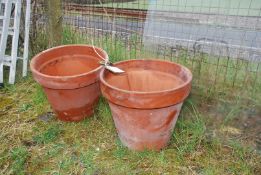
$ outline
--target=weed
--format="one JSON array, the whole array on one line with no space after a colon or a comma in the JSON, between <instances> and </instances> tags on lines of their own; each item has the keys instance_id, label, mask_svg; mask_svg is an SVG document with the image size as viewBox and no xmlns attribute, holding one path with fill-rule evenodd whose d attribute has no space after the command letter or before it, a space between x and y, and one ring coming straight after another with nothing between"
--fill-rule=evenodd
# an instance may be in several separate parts
<instances>
[{"instance_id":1,"label":"weed","mask_svg":"<svg viewBox=\"0 0 261 175\"><path fill-rule=\"evenodd\" d=\"M37 84L36 86L36 90L33 96L33 101L34 105L38 106L46 102L47 100L47 99L45 95L41 86Z\"/></svg>"},{"instance_id":2,"label":"weed","mask_svg":"<svg viewBox=\"0 0 261 175\"><path fill-rule=\"evenodd\" d=\"M138 156L141 160L146 158L150 156L153 152L154 151L146 150L146 149L142 151L137 153Z\"/></svg>"},{"instance_id":3,"label":"weed","mask_svg":"<svg viewBox=\"0 0 261 175\"><path fill-rule=\"evenodd\" d=\"M205 133L206 127L204 122L198 111L196 109L192 102L187 101L184 105L183 110L181 113L181 118L177 123L177 130L173 135L174 140L173 141L174 143L178 143L176 145L178 151L181 156L187 153L190 153L199 148L200 145L202 141L205 137ZM186 119L182 118L188 114L192 117L188 120L184 120Z\"/></svg>"},{"instance_id":4,"label":"weed","mask_svg":"<svg viewBox=\"0 0 261 175\"><path fill-rule=\"evenodd\" d=\"M63 159L58 162L58 166L59 170L64 172L68 172L70 168L74 163L74 160L73 159L69 157L70 158L67 157Z\"/></svg>"},{"instance_id":5,"label":"weed","mask_svg":"<svg viewBox=\"0 0 261 175\"><path fill-rule=\"evenodd\" d=\"M31 96L31 100L32 108L35 108L38 113L40 114L45 112L46 106L48 106L48 103L47 98L42 88L39 84L36 84L35 86L35 90L32 94Z\"/></svg>"},{"instance_id":6,"label":"weed","mask_svg":"<svg viewBox=\"0 0 261 175\"><path fill-rule=\"evenodd\" d=\"M236 118L241 111L241 107L237 105L235 105L226 116L225 115L224 122L222 122L226 125L227 124L235 118Z\"/></svg>"},{"instance_id":7,"label":"weed","mask_svg":"<svg viewBox=\"0 0 261 175\"><path fill-rule=\"evenodd\" d=\"M116 139L116 146L117 146L115 151L114 152L114 157L119 158L117 159L121 159L127 155L127 148L123 145L119 139Z\"/></svg>"},{"instance_id":8,"label":"weed","mask_svg":"<svg viewBox=\"0 0 261 175\"><path fill-rule=\"evenodd\" d=\"M229 166L229 170L231 173L235 173L240 172L243 174L254 174L254 170L251 166L254 160L252 160L253 150L247 147L243 147L238 141L234 140L230 140L229 142L229 146L231 147L233 151L233 155L237 161L233 164L230 164Z\"/></svg>"},{"instance_id":9,"label":"weed","mask_svg":"<svg viewBox=\"0 0 261 175\"><path fill-rule=\"evenodd\" d=\"M63 33L62 44L66 45L69 44L84 44L88 42L88 39L84 38L82 35L77 32L78 31L73 32L73 28L72 28L69 26L64 26L63 29ZM90 41L89 42L90 44Z\"/></svg>"},{"instance_id":10,"label":"weed","mask_svg":"<svg viewBox=\"0 0 261 175\"><path fill-rule=\"evenodd\" d=\"M23 104L19 110L19 112L23 112L28 110L33 106L31 104L27 103L28 104Z\"/></svg>"},{"instance_id":11,"label":"weed","mask_svg":"<svg viewBox=\"0 0 261 175\"><path fill-rule=\"evenodd\" d=\"M84 168L84 174L93 174L95 172L96 168L95 161L94 163L95 151L92 149L88 150L86 153L82 153L80 156L80 161L82 165Z\"/></svg>"},{"instance_id":12,"label":"weed","mask_svg":"<svg viewBox=\"0 0 261 175\"><path fill-rule=\"evenodd\" d=\"M31 50L30 55L35 55L42 51L47 49L48 47L48 36L46 32L44 31L38 31L37 35L35 37L35 41L34 39L33 43L38 43L36 44L31 44Z\"/></svg>"},{"instance_id":13,"label":"weed","mask_svg":"<svg viewBox=\"0 0 261 175\"><path fill-rule=\"evenodd\" d=\"M56 140L60 134L61 134L62 130L59 125L53 125L55 126L50 126L47 130L42 133L39 134L33 137L33 140L39 144L44 144L52 142Z\"/></svg>"},{"instance_id":14,"label":"weed","mask_svg":"<svg viewBox=\"0 0 261 175\"><path fill-rule=\"evenodd\" d=\"M113 40L110 38L105 38L105 43L104 48L107 52L109 56L111 62L114 63L118 61L124 60L126 59L125 56L125 51L124 53L125 48L124 43L119 40Z\"/></svg>"},{"instance_id":15,"label":"weed","mask_svg":"<svg viewBox=\"0 0 261 175\"><path fill-rule=\"evenodd\" d=\"M1 91L2 91L5 92L3 91L8 92L15 92L16 90L17 89L15 85L5 84L4 89L1 89Z\"/></svg>"},{"instance_id":16,"label":"weed","mask_svg":"<svg viewBox=\"0 0 261 175\"><path fill-rule=\"evenodd\" d=\"M0 169L3 169L5 164L8 160L9 156L8 150L7 149L3 149L2 151L1 149L0 156Z\"/></svg>"},{"instance_id":17,"label":"weed","mask_svg":"<svg viewBox=\"0 0 261 175\"><path fill-rule=\"evenodd\" d=\"M12 166L12 170L14 173L15 174L25 174L25 164L27 159L29 155L29 154L26 148L24 147L19 147L12 149L10 152L11 157L13 160Z\"/></svg>"},{"instance_id":18,"label":"weed","mask_svg":"<svg viewBox=\"0 0 261 175\"><path fill-rule=\"evenodd\" d=\"M101 97L99 101L98 105L96 109L95 115L97 115L99 119L106 127L107 128L111 131L113 131L115 127L113 121L112 116L109 105L105 98L103 97Z\"/></svg>"},{"instance_id":19,"label":"weed","mask_svg":"<svg viewBox=\"0 0 261 175\"><path fill-rule=\"evenodd\" d=\"M108 103L104 97L101 97L99 100L99 101L98 105L96 109L96 113L102 116L103 117L111 116L111 111L110 111Z\"/></svg>"},{"instance_id":20,"label":"weed","mask_svg":"<svg viewBox=\"0 0 261 175\"><path fill-rule=\"evenodd\" d=\"M64 27L63 29L63 33L62 44L66 45L67 44L75 44L77 41L77 37L76 33L73 33L71 28L69 27Z\"/></svg>"},{"instance_id":21,"label":"weed","mask_svg":"<svg viewBox=\"0 0 261 175\"><path fill-rule=\"evenodd\" d=\"M50 158L56 156L64 149L66 145L64 144L59 143L55 143L50 149L48 149L47 153L47 157Z\"/></svg>"},{"instance_id":22,"label":"weed","mask_svg":"<svg viewBox=\"0 0 261 175\"><path fill-rule=\"evenodd\" d=\"M166 164L167 163L166 156L164 151L161 151L158 158L160 163L162 164Z\"/></svg>"},{"instance_id":23,"label":"weed","mask_svg":"<svg viewBox=\"0 0 261 175\"><path fill-rule=\"evenodd\" d=\"M214 175L218 174L217 170L213 167L208 167L204 168L201 172L201 174L206 175Z\"/></svg>"}]
</instances>

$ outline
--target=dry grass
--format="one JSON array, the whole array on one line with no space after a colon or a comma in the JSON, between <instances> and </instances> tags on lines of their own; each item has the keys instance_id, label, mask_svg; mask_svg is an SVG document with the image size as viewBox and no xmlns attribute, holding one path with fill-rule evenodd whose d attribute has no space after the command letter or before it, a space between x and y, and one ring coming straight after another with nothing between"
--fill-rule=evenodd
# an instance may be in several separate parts
<instances>
[{"instance_id":1,"label":"dry grass","mask_svg":"<svg viewBox=\"0 0 261 175\"><path fill-rule=\"evenodd\" d=\"M117 135L108 105L102 97L94 116L77 123L67 123L59 121L52 115L50 107L40 86L35 83L31 76L24 79L20 78L14 87L9 85L0 91L0 168L0 174L130 174L261 174L260 118L261 114L260 99L260 89L256 88L255 94L251 92L252 96L239 89L233 93L233 98L228 95L232 90L217 81L218 88L212 90L205 78L211 79L210 74L212 67L207 64L200 65L201 70L208 72L205 77L196 75L198 71L195 67L200 67L189 60L189 56L180 54L178 58L169 58L172 60L183 64L191 68L195 76L192 94L186 101L184 105L169 145L160 152L147 151L141 152L130 151L122 145ZM133 51L126 49L124 44L120 43L107 40L102 47L108 51L110 58L116 61L123 58L134 57L140 54L137 50ZM65 30L63 43L87 43L81 38L71 34L68 30Z\"/></svg>"},{"instance_id":2,"label":"dry grass","mask_svg":"<svg viewBox=\"0 0 261 175\"><path fill-rule=\"evenodd\" d=\"M51 111L51 110L41 89L30 77L21 80L14 86L9 86L0 91L1 96L0 111L1 120L0 123L1 133L0 137L1 141L0 146L0 174L163 174L258 174L261 172L260 165L261 160L260 151L256 147L254 139L244 138L248 133L243 130L238 122L235 126L232 122L242 115L243 110L240 106L240 110L232 119L225 122L225 119L234 107L227 109L227 105L216 101L205 103L206 99L192 94L185 104L169 145L160 152L154 152L150 151L138 152L131 151L122 146L117 136L108 106L105 100L101 99L95 115L78 123L65 123L57 120L52 116L49 121L42 120L41 115Z\"/></svg>"}]
</instances>

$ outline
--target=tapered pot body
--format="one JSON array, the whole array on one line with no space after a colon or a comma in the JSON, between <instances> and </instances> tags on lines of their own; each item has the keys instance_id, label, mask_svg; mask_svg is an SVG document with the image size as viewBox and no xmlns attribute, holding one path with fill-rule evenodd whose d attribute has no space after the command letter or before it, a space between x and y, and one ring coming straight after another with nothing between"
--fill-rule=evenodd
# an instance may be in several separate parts
<instances>
[{"instance_id":1,"label":"tapered pot body","mask_svg":"<svg viewBox=\"0 0 261 175\"><path fill-rule=\"evenodd\" d=\"M116 63L115 66L125 71L125 73L119 74L114 74L106 70L102 70L100 77L100 85L102 93L109 103L112 114L119 137L123 144L131 149L136 150L152 149L159 150L167 145L167 144L170 139L172 131L175 125L184 100L186 99L190 92L191 88L192 74L187 68L181 65L171 62L159 60L129 60Z\"/></svg>"},{"instance_id":2,"label":"tapered pot body","mask_svg":"<svg viewBox=\"0 0 261 175\"><path fill-rule=\"evenodd\" d=\"M60 120L67 121L79 121L93 114L94 107L98 100L100 95L99 82L99 74L102 69L102 67L99 62L108 57L106 53L102 49L86 45L65 45L46 50L40 53L33 58L30 64L34 79L42 86L49 102L57 116Z\"/></svg>"}]
</instances>

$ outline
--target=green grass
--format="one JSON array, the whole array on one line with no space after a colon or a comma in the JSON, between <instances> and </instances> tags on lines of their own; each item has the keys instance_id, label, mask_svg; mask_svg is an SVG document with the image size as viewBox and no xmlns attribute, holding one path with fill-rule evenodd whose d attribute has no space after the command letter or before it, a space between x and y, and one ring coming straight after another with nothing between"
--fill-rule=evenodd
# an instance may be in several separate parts
<instances>
[{"instance_id":1,"label":"green grass","mask_svg":"<svg viewBox=\"0 0 261 175\"><path fill-rule=\"evenodd\" d=\"M122 145L117 135L109 108L105 99L101 98L94 116L77 123L67 123L59 121L54 118L48 121L39 120L38 116L45 112L51 111L49 106L36 84L30 76L15 85L15 92L11 88L0 90L3 100L7 99L7 103L11 105L6 109L1 108L1 112L6 112L0 121L1 133L0 137L1 141L0 146L0 164L1 174L6 174L11 172L19 174L112 174L200 174L238 174L258 174L260 167L261 155L257 152L249 139L237 139L244 138L245 134L238 124L233 125L233 121L238 117L242 116L243 109L238 113L230 112L235 110L233 104L222 103L215 100L208 100L193 93L185 103L182 110L171 140L168 146L160 152L149 151L137 152L131 151ZM235 138L233 134L224 131L227 127L239 129L241 133ZM24 102L32 104L30 108L17 112L24 103ZM19 98L27 86L31 86L30 91ZM44 104L39 107L39 103L33 103L39 100ZM230 118L230 113L234 113L234 117ZM212 112L220 114L216 117ZM207 104L212 110L206 109ZM39 93L40 97L36 98Z\"/></svg>"},{"instance_id":2,"label":"green grass","mask_svg":"<svg viewBox=\"0 0 261 175\"><path fill-rule=\"evenodd\" d=\"M57 139L57 137L61 134L62 130L59 125L53 125L55 126L51 126L44 132L41 131L40 134L38 134L34 136L33 137L33 141L37 143L38 144L44 144L49 143ZM34 128L32 129L36 132L39 131L38 128Z\"/></svg>"},{"instance_id":3,"label":"green grass","mask_svg":"<svg viewBox=\"0 0 261 175\"><path fill-rule=\"evenodd\" d=\"M131 35L127 42L122 41L119 36L112 36L111 34L103 36L98 34L94 35L91 32L86 34L87 32L65 27L63 44L78 43L93 44L104 49L108 54L111 62L115 62L123 60L141 58L158 58L173 61L181 64L189 68L193 74L193 82L196 87L203 91L198 94L204 93L204 96L235 97L237 96L241 99L245 98L255 104L261 104L261 79L261 72L260 65L258 68L258 63L249 63L248 61L244 60L213 56L207 54L199 53L194 54L186 49L180 48L176 53L172 53L170 48L159 48L148 50L145 49L141 43L142 37L136 34Z\"/></svg>"},{"instance_id":4,"label":"green grass","mask_svg":"<svg viewBox=\"0 0 261 175\"><path fill-rule=\"evenodd\" d=\"M157 56L162 59L167 59L184 64L192 70L195 77L191 94L184 104L177 123L168 146L159 152L145 150L141 152L132 151L123 146L118 137L109 107L105 99L101 98L93 116L77 123L70 123L62 122L53 117L48 120L42 120L40 116L52 111L41 87L33 80L31 74L26 78L18 78L16 85L8 85L0 91L0 126L1 130L0 137L0 174L207 174L259 174L261 170L261 151L256 144L256 131L260 127L254 123L246 128L243 127L246 122L257 119L261 112L259 97L261 90L257 88L254 94L246 100L246 92L242 92L242 88L235 89L231 85L235 72L233 68L228 70L232 76L227 79L227 84L221 79L212 75L210 71L216 70L216 65L210 66L209 62L213 60L204 55L203 59L208 63L191 61L191 55L183 49L177 56L169 56L153 55L142 50L140 52L136 43L138 36L132 36L130 45L111 37L95 38L94 44L105 49L113 62L121 60L133 58ZM72 32L70 28L65 28L63 44L78 43L91 44L91 37ZM245 75L244 64L231 62L230 67L237 66L237 73ZM214 83L214 80L210 82L205 79L217 78L215 88L209 88L209 83ZM219 64L227 64L226 60L221 59ZM218 68L219 72L224 72L223 69ZM229 91L224 94L224 90ZM229 94L234 91L233 95Z\"/></svg>"},{"instance_id":5,"label":"green grass","mask_svg":"<svg viewBox=\"0 0 261 175\"><path fill-rule=\"evenodd\" d=\"M86 34L85 31L81 31L66 27L64 41L66 43L85 43L90 45L93 44L104 49L108 54L111 62L115 62L128 59L145 58L158 58L173 61L181 64L189 68L193 74L193 85L199 89L199 94L204 93L204 96L210 96L226 97L230 96L233 100L234 96L242 99L244 98L254 104L261 104L261 79L261 72L260 65L258 69L258 64L250 63L244 60L213 56L201 53L192 54L194 53L183 48L180 48L176 53L172 53L170 48L159 48L148 50L145 49L141 43L141 37L135 33L129 38L127 42L122 41L120 37L108 35L103 36L101 35L93 35L92 33Z\"/></svg>"},{"instance_id":6,"label":"green grass","mask_svg":"<svg viewBox=\"0 0 261 175\"><path fill-rule=\"evenodd\" d=\"M28 154L29 154L27 149L24 147L19 147L12 149L10 152L10 157L12 158L13 162L11 167L12 171L16 174L25 174L25 164L27 157L28 159Z\"/></svg>"},{"instance_id":7,"label":"green grass","mask_svg":"<svg viewBox=\"0 0 261 175\"><path fill-rule=\"evenodd\" d=\"M251 16L260 16L261 1L257 0L248 1L246 0L241 1L235 0L193 0L154 0L148 1L150 0L136 0L136 1L120 3L107 3L102 5L103 7L124 8L136 9L163 10L175 12L183 12L206 13L214 13L230 15ZM96 6L101 6L100 4Z\"/></svg>"}]
</instances>

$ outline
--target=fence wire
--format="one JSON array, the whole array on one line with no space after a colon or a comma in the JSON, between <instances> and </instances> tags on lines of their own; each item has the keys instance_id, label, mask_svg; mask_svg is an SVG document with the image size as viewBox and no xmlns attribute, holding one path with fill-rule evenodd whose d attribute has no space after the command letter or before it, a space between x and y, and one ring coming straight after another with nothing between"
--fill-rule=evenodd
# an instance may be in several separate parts
<instances>
[{"instance_id":1,"label":"fence wire","mask_svg":"<svg viewBox=\"0 0 261 175\"><path fill-rule=\"evenodd\" d=\"M260 68L261 56L261 0L204 0L64 0L63 3L63 44L77 43L94 44L101 47L107 51L112 61L117 61L126 59L149 58L156 58L170 60L184 65L192 70L194 78L194 86L199 88L207 92L211 90L216 90L221 93L241 92L248 92L252 94L261 94L261 72ZM40 21L44 24L44 15L42 15ZM40 10L41 4L39 0L38 7ZM40 12L35 10L34 13Z\"/></svg>"}]
</instances>

